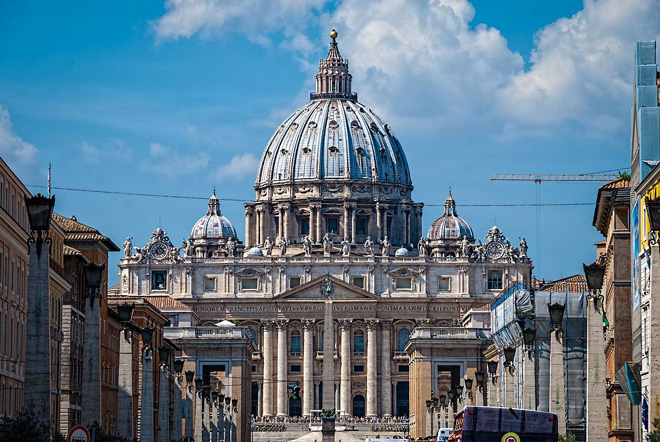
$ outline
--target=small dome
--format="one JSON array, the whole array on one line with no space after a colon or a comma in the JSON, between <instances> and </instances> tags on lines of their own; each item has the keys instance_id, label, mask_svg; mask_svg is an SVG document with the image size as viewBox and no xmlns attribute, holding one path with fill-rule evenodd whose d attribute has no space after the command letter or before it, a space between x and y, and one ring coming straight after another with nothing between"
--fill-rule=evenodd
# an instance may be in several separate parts
<instances>
[{"instance_id":1,"label":"small dome","mask_svg":"<svg viewBox=\"0 0 660 442\"><path fill-rule=\"evenodd\" d=\"M469 224L463 219L456 214L456 204L451 194L451 189L445 203L444 214L433 223L430 228L427 236L429 241L442 240L459 240L465 237L469 240L474 240L473 232Z\"/></svg>"},{"instance_id":2,"label":"small dome","mask_svg":"<svg viewBox=\"0 0 660 442\"><path fill-rule=\"evenodd\" d=\"M223 320L219 322L214 325L221 328L234 328L235 326L236 325L232 322L227 320Z\"/></svg>"},{"instance_id":3,"label":"small dome","mask_svg":"<svg viewBox=\"0 0 660 442\"><path fill-rule=\"evenodd\" d=\"M191 239L198 239L221 238L227 239L231 237L237 240L237 235L235 229L229 220L221 214L219 201L214 190L213 194L209 200L208 211L206 215L197 221L193 227L191 234Z\"/></svg>"},{"instance_id":4,"label":"small dome","mask_svg":"<svg viewBox=\"0 0 660 442\"><path fill-rule=\"evenodd\" d=\"M263 256L263 254L262 250L258 247L254 246L255 247L250 248L248 252L247 251L247 256Z\"/></svg>"},{"instance_id":5,"label":"small dome","mask_svg":"<svg viewBox=\"0 0 660 442\"><path fill-rule=\"evenodd\" d=\"M396 256L410 256L410 253L407 248L406 248L402 246L402 247L396 250L395 255Z\"/></svg>"}]
</instances>

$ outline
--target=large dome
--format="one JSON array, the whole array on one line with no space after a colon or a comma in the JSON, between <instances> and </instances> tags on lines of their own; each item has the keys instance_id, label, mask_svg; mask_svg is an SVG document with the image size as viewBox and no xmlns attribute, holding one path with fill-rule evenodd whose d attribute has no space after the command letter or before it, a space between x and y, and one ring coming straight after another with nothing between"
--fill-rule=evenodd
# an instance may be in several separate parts
<instances>
[{"instance_id":1,"label":"large dome","mask_svg":"<svg viewBox=\"0 0 660 442\"><path fill-rule=\"evenodd\" d=\"M342 58L338 50L334 32L327 58L320 60L316 92L310 95L311 101L298 109L278 127L263 153L256 178L256 188L292 182L317 182L322 180L353 181L412 187L409 169L402 147L390 127L381 120L371 109L357 101L357 94L351 91L351 76L348 72L348 60Z\"/></svg>"},{"instance_id":2,"label":"large dome","mask_svg":"<svg viewBox=\"0 0 660 442\"><path fill-rule=\"evenodd\" d=\"M209 200L208 209L207 214L198 220L192 228L191 239L199 239L222 238L226 240L231 237L237 240L237 237L235 229L229 220L221 214L219 201L214 190L212 195Z\"/></svg>"},{"instance_id":3,"label":"large dome","mask_svg":"<svg viewBox=\"0 0 660 442\"><path fill-rule=\"evenodd\" d=\"M469 240L474 240L473 231L469 224L462 218L457 215L456 210L456 204L449 190L449 194L445 202L444 209L444 214L432 224L428 232L427 239L431 241L459 240L465 237Z\"/></svg>"}]
</instances>

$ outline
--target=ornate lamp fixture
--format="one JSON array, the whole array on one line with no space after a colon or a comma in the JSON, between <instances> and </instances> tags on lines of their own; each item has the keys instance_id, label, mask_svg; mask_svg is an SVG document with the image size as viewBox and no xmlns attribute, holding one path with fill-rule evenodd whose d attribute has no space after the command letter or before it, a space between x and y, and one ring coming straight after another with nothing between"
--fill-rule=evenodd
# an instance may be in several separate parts
<instances>
[{"instance_id":1,"label":"ornate lamp fixture","mask_svg":"<svg viewBox=\"0 0 660 442\"><path fill-rule=\"evenodd\" d=\"M181 359L175 359L173 365L177 378L178 383L182 383L183 380L182 373L185 361Z\"/></svg>"},{"instance_id":2,"label":"ornate lamp fixture","mask_svg":"<svg viewBox=\"0 0 660 442\"><path fill-rule=\"evenodd\" d=\"M211 393L212 402L215 404L217 404L218 396L218 392L215 390L214 389Z\"/></svg>"},{"instance_id":3,"label":"ornate lamp fixture","mask_svg":"<svg viewBox=\"0 0 660 442\"><path fill-rule=\"evenodd\" d=\"M536 330L533 328L526 328L522 330L524 349L528 354L531 361L532 355L534 353L534 349L536 334Z\"/></svg>"},{"instance_id":4,"label":"ornate lamp fixture","mask_svg":"<svg viewBox=\"0 0 660 442\"><path fill-rule=\"evenodd\" d=\"M559 340L559 335L563 330L562 326L565 309L565 305L557 303L552 304L548 304L548 308L551 322L552 331L555 331L557 340Z\"/></svg>"},{"instance_id":5,"label":"ornate lamp fixture","mask_svg":"<svg viewBox=\"0 0 660 442\"><path fill-rule=\"evenodd\" d=\"M165 346L161 347L159 347L159 357L160 365L164 368L168 366L168 364L170 353L170 348Z\"/></svg>"},{"instance_id":6,"label":"ornate lamp fixture","mask_svg":"<svg viewBox=\"0 0 660 442\"><path fill-rule=\"evenodd\" d=\"M105 264L100 264L93 262L89 262L83 266L85 279L87 290L87 296L90 300L90 305L93 306L94 298L101 298L102 294L100 289L104 268L105 270Z\"/></svg>"},{"instance_id":7,"label":"ornate lamp fixture","mask_svg":"<svg viewBox=\"0 0 660 442\"><path fill-rule=\"evenodd\" d=\"M516 350L515 347L508 347L503 350L504 355L505 359L504 366L509 368L510 372L513 373L515 369L513 361L514 361L515 357Z\"/></svg>"},{"instance_id":8,"label":"ornate lamp fixture","mask_svg":"<svg viewBox=\"0 0 660 442\"><path fill-rule=\"evenodd\" d=\"M55 196L49 197L38 194L35 196L25 198L26 207L28 214L28 218L30 226L30 236L28 239L28 252L31 243L36 242L37 246L37 256L41 255L42 243L50 244L51 240L49 237L49 228L53 209L55 201Z\"/></svg>"},{"instance_id":9,"label":"ornate lamp fixture","mask_svg":"<svg viewBox=\"0 0 660 442\"><path fill-rule=\"evenodd\" d=\"M127 302L123 303L117 305L117 309L119 317L119 320L125 332L127 332L128 329L132 320L135 304ZM128 342L129 338L128 333L125 333L125 338Z\"/></svg>"},{"instance_id":10,"label":"ornate lamp fixture","mask_svg":"<svg viewBox=\"0 0 660 442\"><path fill-rule=\"evenodd\" d=\"M588 299L595 299L601 302L603 301L603 296L601 293L605 270L605 265L601 264L597 261L589 265L583 264L584 273L587 281L587 285L590 292L587 296Z\"/></svg>"},{"instance_id":11,"label":"ornate lamp fixture","mask_svg":"<svg viewBox=\"0 0 660 442\"><path fill-rule=\"evenodd\" d=\"M473 397L472 389L473 385L473 379L469 378L465 378L464 382L465 384L465 389L467 390L466 394L469 399L472 399Z\"/></svg>"},{"instance_id":12,"label":"ornate lamp fixture","mask_svg":"<svg viewBox=\"0 0 660 442\"><path fill-rule=\"evenodd\" d=\"M496 376L498 365L498 361L490 361L486 364L488 365L488 372L490 375L492 380L492 384L495 385Z\"/></svg>"},{"instance_id":13,"label":"ornate lamp fixture","mask_svg":"<svg viewBox=\"0 0 660 442\"><path fill-rule=\"evenodd\" d=\"M153 328L145 328L140 331L143 343L145 350L150 350L152 347L153 336L154 330Z\"/></svg>"},{"instance_id":14,"label":"ornate lamp fixture","mask_svg":"<svg viewBox=\"0 0 660 442\"><path fill-rule=\"evenodd\" d=\"M660 231L660 197L653 200L645 197L645 205L649 222L649 226L651 234L649 240L650 244L657 244L658 240L657 236L657 232Z\"/></svg>"},{"instance_id":15,"label":"ornate lamp fixture","mask_svg":"<svg viewBox=\"0 0 660 442\"><path fill-rule=\"evenodd\" d=\"M204 381L200 378L198 378L194 380L195 389L199 394L202 394L203 382Z\"/></svg>"},{"instance_id":16,"label":"ornate lamp fixture","mask_svg":"<svg viewBox=\"0 0 660 442\"><path fill-rule=\"evenodd\" d=\"M479 391L482 392L483 390L485 377L485 373L482 371L476 371L475 374L475 378Z\"/></svg>"}]
</instances>

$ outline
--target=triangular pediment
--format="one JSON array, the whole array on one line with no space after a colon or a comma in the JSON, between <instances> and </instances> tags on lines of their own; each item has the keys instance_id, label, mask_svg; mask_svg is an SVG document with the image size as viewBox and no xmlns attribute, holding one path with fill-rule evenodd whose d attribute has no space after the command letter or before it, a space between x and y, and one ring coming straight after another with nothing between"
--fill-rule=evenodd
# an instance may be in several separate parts
<instances>
[{"instance_id":1,"label":"triangular pediment","mask_svg":"<svg viewBox=\"0 0 660 442\"><path fill-rule=\"evenodd\" d=\"M326 300L325 283L327 276L320 276L306 283L275 296L274 298L280 300L299 300L322 301ZM330 298L334 301L377 301L379 297L358 287L340 280L332 276L328 276L331 282L332 289Z\"/></svg>"}]
</instances>

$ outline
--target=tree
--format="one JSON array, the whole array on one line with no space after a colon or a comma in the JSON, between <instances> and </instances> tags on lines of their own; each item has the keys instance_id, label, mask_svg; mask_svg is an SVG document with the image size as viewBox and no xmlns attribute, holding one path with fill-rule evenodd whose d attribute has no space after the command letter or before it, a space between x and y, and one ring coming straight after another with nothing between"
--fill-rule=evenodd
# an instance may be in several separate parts
<instances>
[{"instance_id":1,"label":"tree","mask_svg":"<svg viewBox=\"0 0 660 442\"><path fill-rule=\"evenodd\" d=\"M576 438L575 437L571 432L569 432L565 435L559 435L558 442L576 442Z\"/></svg>"},{"instance_id":2,"label":"tree","mask_svg":"<svg viewBox=\"0 0 660 442\"><path fill-rule=\"evenodd\" d=\"M0 440L4 442L22 442L26 441L37 442L51 442L49 428L49 424L37 418L36 414L31 410L26 410L11 418L5 418L0 420ZM53 442L62 442L66 439L59 433L53 430Z\"/></svg>"},{"instance_id":3,"label":"tree","mask_svg":"<svg viewBox=\"0 0 660 442\"><path fill-rule=\"evenodd\" d=\"M119 435L114 435L106 434L99 423L96 420L92 425L88 427L90 434L94 433L94 442L132 442L132 440Z\"/></svg>"}]
</instances>

